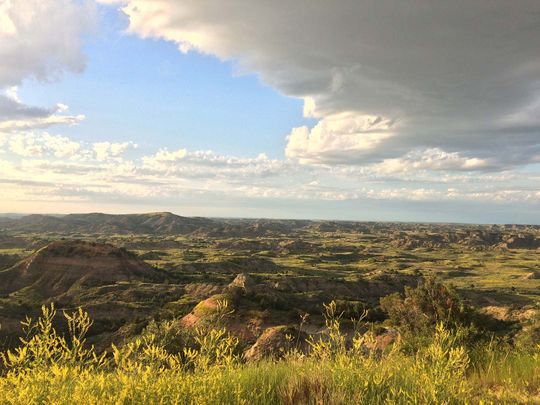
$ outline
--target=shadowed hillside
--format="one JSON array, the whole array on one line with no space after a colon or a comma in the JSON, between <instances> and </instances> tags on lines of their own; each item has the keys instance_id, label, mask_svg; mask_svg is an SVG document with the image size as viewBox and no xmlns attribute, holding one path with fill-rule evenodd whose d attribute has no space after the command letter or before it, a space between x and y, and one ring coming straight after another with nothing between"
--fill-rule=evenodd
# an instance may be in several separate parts
<instances>
[{"instance_id":1,"label":"shadowed hillside","mask_svg":"<svg viewBox=\"0 0 540 405\"><path fill-rule=\"evenodd\" d=\"M107 244L102 244L79 241L62 241L51 243L11 268L0 272L0 294L9 294L24 288L30 289L44 298L48 298L69 292L73 287L83 287L105 285L123 281L164 281L164 275L153 268L126 250L117 248Z\"/></svg>"}]
</instances>

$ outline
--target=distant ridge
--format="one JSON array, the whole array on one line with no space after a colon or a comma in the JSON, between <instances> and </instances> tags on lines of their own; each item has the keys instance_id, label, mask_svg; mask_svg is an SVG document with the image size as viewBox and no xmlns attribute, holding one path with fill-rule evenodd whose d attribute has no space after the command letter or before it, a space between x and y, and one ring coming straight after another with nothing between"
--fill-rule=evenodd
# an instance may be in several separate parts
<instances>
[{"instance_id":1,"label":"distant ridge","mask_svg":"<svg viewBox=\"0 0 540 405\"><path fill-rule=\"evenodd\" d=\"M62 216L52 215L33 214L14 219L0 218L0 229L23 232L46 232L70 235L77 234L140 234L165 235L191 235L195 237L218 236L244 236L249 237L260 236L266 233L287 232L310 225L313 221L303 220L235 219L214 219L199 217L186 217L167 212L157 212L155 213L133 214L105 214L101 213L71 214Z\"/></svg>"},{"instance_id":2,"label":"distant ridge","mask_svg":"<svg viewBox=\"0 0 540 405\"><path fill-rule=\"evenodd\" d=\"M540 225L465 225L418 223L399 223L399 231L396 231L396 223L384 222L333 221L325 220L258 219L186 217L167 212L139 214L111 214L97 213L58 215L46 215L34 214L15 219L0 218L0 231L30 233L49 233L69 237L80 237L84 239L86 235L161 235L165 236L180 235L198 238L248 238L274 237L293 233L314 232L326 233L347 232L359 233L386 232L387 242L399 247L418 248L439 248L452 245L462 245L477 249L540 249Z\"/></svg>"},{"instance_id":3,"label":"distant ridge","mask_svg":"<svg viewBox=\"0 0 540 405\"><path fill-rule=\"evenodd\" d=\"M159 212L157 213L116 215L99 213L77 214L70 214L63 216L42 215L36 214L28 215L18 219L4 219L0 222L0 226L7 229L29 232L87 233L101 233L108 234L117 233L124 234L129 233L146 234L188 234L204 226L210 226L215 222L209 219L178 216L169 212Z\"/></svg>"}]
</instances>

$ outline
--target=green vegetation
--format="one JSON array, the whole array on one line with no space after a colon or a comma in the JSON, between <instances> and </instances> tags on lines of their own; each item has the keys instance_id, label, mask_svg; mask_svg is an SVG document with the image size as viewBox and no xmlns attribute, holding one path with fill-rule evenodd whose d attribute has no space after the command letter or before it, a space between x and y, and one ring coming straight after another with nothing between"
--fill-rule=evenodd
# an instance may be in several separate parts
<instances>
[{"instance_id":1,"label":"green vegetation","mask_svg":"<svg viewBox=\"0 0 540 405\"><path fill-rule=\"evenodd\" d=\"M0 242L0 403L330 403L540 403L539 363L540 323L540 227L527 226L486 226L185 218L163 213L149 215L113 216L97 214L56 217L35 216L5 223ZM51 304L69 316L55 318ZM27 316L37 320L21 322Z\"/></svg>"},{"instance_id":2,"label":"green vegetation","mask_svg":"<svg viewBox=\"0 0 540 405\"><path fill-rule=\"evenodd\" d=\"M468 350L461 342L460 329L449 329L441 322L434 328L431 341L411 354L403 353L398 342L382 351L369 350L374 338L370 333L356 333L350 341L341 329L335 303L326 306L326 328L324 338L309 338L310 352L306 355L293 348L280 360L265 359L258 362L244 363L237 352L237 340L222 328L197 329L192 342L174 351L167 350L162 335L147 333L120 348L113 346L110 354L97 355L93 349L86 346L84 336L90 325L88 315L80 310L64 316L69 326L67 337L57 332L53 326L55 307L43 307L43 315L36 321L27 320L25 324L28 336L22 339L20 348L2 353L3 368L0 380L1 403L24 404L118 403L123 404L147 403L248 404L258 403L279 404L305 404L318 403L341 404L376 403L532 403L540 400L540 345L528 351L516 351L493 342Z\"/></svg>"}]
</instances>

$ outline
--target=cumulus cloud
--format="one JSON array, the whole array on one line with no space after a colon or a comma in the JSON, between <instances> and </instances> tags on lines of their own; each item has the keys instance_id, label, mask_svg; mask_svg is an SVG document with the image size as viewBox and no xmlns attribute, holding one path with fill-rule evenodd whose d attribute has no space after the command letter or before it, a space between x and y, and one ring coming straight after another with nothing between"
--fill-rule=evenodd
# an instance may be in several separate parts
<instances>
[{"instance_id":1,"label":"cumulus cloud","mask_svg":"<svg viewBox=\"0 0 540 405\"><path fill-rule=\"evenodd\" d=\"M10 152L13 156L27 158L45 158L25 162L29 164L36 164L41 165L47 162L47 167L52 170L58 166L65 166L65 160L84 162L98 161L104 163L99 167L114 167L118 171L126 170L129 163L122 158L130 150L137 149L137 144L130 142L108 142L86 143L76 141L67 136L55 135L39 131L30 131L5 134L0 133L0 152ZM78 167L71 161L67 167L72 168Z\"/></svg>"},{"instance_id":2,"label":"cumulus cloud","mask_svg":"<svg viewBox=\"0 0 540 405\"><path fill-rule=\"evenodd\" d=\"M99 143L94 143L92 147L95 154L96 159L100 161L105 161L121 157L124 154L130 149L135 149L138 147L136 143L130 142L115 143L113 142L97 142Z\"/></svg>"},{"instance_id":3,"label":"cumulus cloud","mask_svg":"<svg viewBox=\"0 0 540 405\"><path fill-rule=\"evenodd\" d=\"M41 143L36 141L33 136L16 135L11 137L9 141L9 145L10 151L16 154L16 155L28 157L32 156L36 157L41 156L45 153L46 149L45 145Z\"/></svg>"},{"instance_id":4,"label":"cumulus cloud","mask_svg":"<svg viewBox=\"0 0 540 405\"><path fill-rule=\"evenodd\" d=\"M536 0L523 0L518 3L501 0L430 2L415 0L396 2L391 0L367 1L314 2L309 0L260 2L244 0L218 1L126 0L121 2L130 20L129 31L143 37L161 38L175 42L183 52L194 50L237 62L239 70L258 73L264 81L285 94L305 99L305 114L321 120L313 130L294 129L289 136L288 155L305 162L360 163L401 157L413 150L434 148L482 160L498 161L502 167L536 162L540 153L540 85L538 79L540 72L540 3ZM379 131L351 134L348 130L350 117L378 117L384 122L392 123L392 136L383 137ZM350 114L343 123L345 132L323 130L327 122L344 113Z\"/></svg>"},{"instance_id":5,"label":"cumulus cloud","mask_svg":"<svg viewBox=\"0 0 540 405\"><path fill-rule=\"evenodd\" d=\"M154 166L161 163L168 162L174 162L182 159L186 157L188 151L184 148L174 151L170 151L166 149L162 149L158 151L155 155L146 157L144 157L144 162L150 166Z\"/></svg>"},{"instance_id":6,"label":"cumulus cloud","mask_svg":"<svg viewBox=\"0 0 540 405\"><path fill-rule=\"evenodd\" d=\"M163 149L154 154L142 157L142 169L159 176L166 176L195 179L221 179L222 183L240 183L245 184L252 180L259 183L271 178L283 182L280 187L287 188L287 177L283 174L302 176L302 171L295 170L295 166L288 162L282 160L270 159L263 153L253 158L245 158L218 154L210 150L202 151L188 151L184 148L173 151Z\"/></svg>"},{"instance_id":7,"label":"cumulus cloud","mask_svg":"<svg viewBox=\"0 0 540 405\"><path fill-rule=\"evenodd\" d=\"M378 147L384 140L393 136L394 123L381 117L361 115L349 112L331 115L322 119L311 130L306 126L294 128L289 135L285 153L287 157L297 159L302 163L322 163L341 162L345 159L348 163L352 163L361 161L365 163L372 151Z\"/></svg>"},{"instance_id":8,"label":"cumulus cloud","mask_svg":"<svg viewBox=\"0 0 540 405\"><path fill-rule=\"evenodd\" d=\"M47 133L32 133L4 135L2 139L0 136L0 147L7 145L10 151L16 155L24 157L41 157L47 154L51 154L55 157L60 158L73 157L81 148L80 143L73 141L67 137L55 135L51 135Z\"/></svg>"},{"instance_id":9,"label":"cumulus cloud","mask_svg":"<svg viewBox=\"0 0 540 405\"><path fill-rule=\"evenodd\" d=\"M54 113L54 109L49 109L37 107L31 107L22 103L18 96L17 91L18 90L17 86L13 86L6 89L3 94L0 95L0 116L4 120L14 120L24 118L41 118L46 117Z\"/></svg>"}]
</instances>

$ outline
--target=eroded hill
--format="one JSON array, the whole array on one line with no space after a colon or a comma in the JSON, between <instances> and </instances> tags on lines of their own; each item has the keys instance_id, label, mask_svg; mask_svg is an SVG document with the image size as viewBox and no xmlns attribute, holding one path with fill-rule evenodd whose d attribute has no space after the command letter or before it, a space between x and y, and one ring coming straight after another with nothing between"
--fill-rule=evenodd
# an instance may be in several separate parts
<instances>
[{"instance_id":1,"label":"eroded hill","mask_svg":"<svg viewBox=\"0 0 540 405\"><path fill-rule=\"evenodd\" d=\"M62 308L84 306L95 316L97 327L94 332L99 333L99 324L115 323L108 331L113 332L127 320L150 314L156 309L152 302L162 294L170 294L176 298L184 292L180 287L166 284L167 277L166 273L153 267L125 249L106 244L73 240L65 240L50 243L10 268L0 271L0 311L2 318L0 334L16 336L21 331L18 322L23 314L30 315L38 310L41 305L54 302Z\"/></svg>"},{"instance_id":2,"label":"eroded hill","mask_svg":"<svg viewBox=\"0 0 540 405\"><path fill-rule=\"evenodd\" d=\"M0 294L8 295L22 289L31 290L35 295L45 299L59 296L65 294L75 295L79 289L114 284L120 282L146 281L153 282L162 282L166 279L164 273L155 269L126 250L117 248L111 245L80 241L60 241L51 243L9 269L0 272Z\"/></svg>"}]
</instances>

